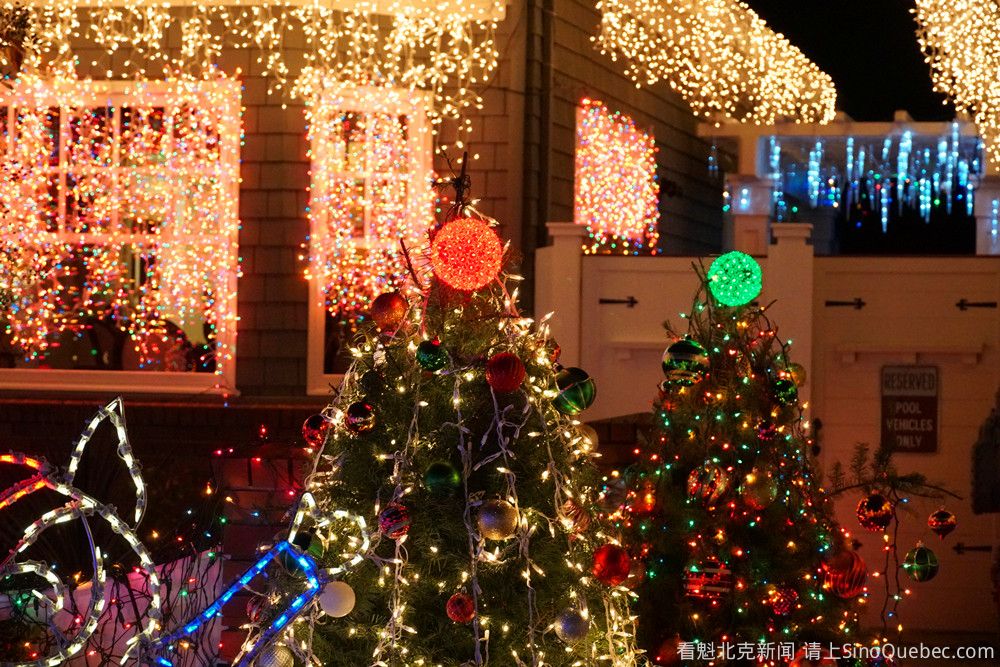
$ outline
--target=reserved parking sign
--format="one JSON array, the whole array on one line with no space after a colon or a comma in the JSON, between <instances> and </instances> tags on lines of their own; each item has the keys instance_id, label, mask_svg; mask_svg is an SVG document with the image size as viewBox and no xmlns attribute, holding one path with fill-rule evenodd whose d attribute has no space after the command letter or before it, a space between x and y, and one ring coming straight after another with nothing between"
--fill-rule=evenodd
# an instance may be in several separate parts
<instances>
[{"instance_id":1,"label":"reserved parking sign","mask_svg":"<svg viewBox=\"0 0 1000 667\"><path fill-rule=\"evenodd\" d=\"M889 446L893 451L925 453L937 452L938 416L938 368L931 366L888 366L881 369L881 386L882 406L881 423L882 443Z\"/></svg>"}]
</instances>

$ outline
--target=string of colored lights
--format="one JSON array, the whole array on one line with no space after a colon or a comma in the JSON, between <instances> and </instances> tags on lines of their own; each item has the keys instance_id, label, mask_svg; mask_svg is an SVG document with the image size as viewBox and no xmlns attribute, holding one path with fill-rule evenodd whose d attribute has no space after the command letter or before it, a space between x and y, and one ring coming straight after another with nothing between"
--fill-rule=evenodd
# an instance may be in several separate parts
<instances>
[{"instance_id":1,"label":"string of colored lights","mask_svg":"<svg viewBox=\"0 0 1000 667\"><path fill-rule=\"evenodd\" d=\"M312 165L309 214L311 226L306 278L317 281L330 314L350 319L380 293L404 288L409 271L400 246L417 247L434 223L431 159L431 127L428 121L426 96L404 89L383 89L345 85L335 78L316 79L307 109Z\"/></svg>"},{"instance_id":2,"label":"string of colored lights","mask_svg":"<svg viewBox=\"0 0 1000 667\"><path fill-rule=\"evenodd\" d=\"M600 33L594 39L602 53L625 65L625 72L637 84L652 85L662 79L688 102L695 114L718 123L731 120L757 124L771 124L783 120L807 123L825 123L834 119L836 94L832 79L807 58L783 36L772 31L761 18L744 3L736 0L600 0L597 5L602 16Z\"/></svg>"},{"instance_id":3,"label":"string of colored lights","mask_svg":"<svg viewBox=\"0 0 1000 667\"><path fill-rule=\"evenodd\" d=\"M638 254L644 251L654 254L658 253L658 200L659 186L656 173L656 149L654 136L638 129L631 118L619 112L612 112L599 101L583 99L577 112L575 163L574 222L588 227L589 240L583 245L586 253Z\"/></svg>"},{"instance_id":4,"label":"string of colored lights","mask_svg":"<svg viewBox=\"0 0 1000 667\"><path fill-rule=\"evenodd\" d=\"M935 89L947 95L958 110L967 113L972 117L985 141L992 161L1000 163L1000 93L995 84L997 70L1000 65L1000 27L995 20L997 5L991 0L957 0L953 2L938 0L916 0L914 11L917 24L916 35L926 61L930 65L932 79Z\"/></svg>"},{"instance_id":5,"label":"string of colored lights","mask_svg":"<svg viewBox=\"0 0 1000 667\"><path fill-rule=\"evenodd\" d=\"M30 362L53 351L63 335L81 336L106 319L128 335L141 366L166 371L212 370L222 385L235 351L237 248L240 124L239 83L223 78L212 81L177 80L157 83L116 84L23 76L4 94L4 122L14 130L5 134L0 183L0 238L5 247L20 248L18 259L34 278L15 282L5 323L10 338ZM204 337L204 352L193 360L187 348Z\"/></svg>"}]
</instances>

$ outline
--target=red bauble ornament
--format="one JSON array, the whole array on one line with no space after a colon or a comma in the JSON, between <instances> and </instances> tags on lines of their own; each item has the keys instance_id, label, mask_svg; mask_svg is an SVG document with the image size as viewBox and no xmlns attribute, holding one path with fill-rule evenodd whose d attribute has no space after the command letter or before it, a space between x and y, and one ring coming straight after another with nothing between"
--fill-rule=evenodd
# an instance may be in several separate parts
<instances>
[{"instance_id":1,"label":"red bauble ornament","mask_svg":"<svg viewBox=\"0 0 1000 667\"><path fill-rule=\"evenodd\" d=\"M307 418L304 422L302 428L302 432L303 438L309 447L318 448L324 444L331 423L324 415L316 414Z\"/></svg>"},{"instance_id":2,"label":"red bauble ornament","mask_svg":"<svg viewBox=\"0 0 1000 667\"><path fill-rule=\"evenodd\" d=\"M830 558L822 565L825 575L824 588L832 592L839 597L845 599L853 598L864 592L868 574L866 565L856 551L850 550L843 550Z\"/></svg>"},{"instance_id":3,"label":"red bauble ornament","mask_svg":"<svg viewBox=\"0 0 1000 667\"><path fill-rule=\"evenodd\" d=\"M411 522L408 509L407 507L399 503L392 503L382 509L378 516L378 519L380 531L390 539L397 540L406 535L409 531Z\"/></svg>"},{"instance_id":4,"label":"red bauble ornament","mask_svg":"<svg viewBox=\"0 0 1000 667\"><path fill-rule=\"evenodd\" d=\"M373 300L370 310L371 317L377 328L383 332L392 332L398 329L405 318L409 304L399 292L388 292L380 295Z\"/></svg>"},{"instance_id":5,"label":"red bauble ornament","mask_svg":"<svg viewBox=\"0 0 1000 667\"><path fill-rule=\"evenodd\" d=\"M891 522L893 517L893 503L882 494L875 492L868 495L859 502L856 512L858 520L861 526L870 531L875 532L884 530Z\"/></svg>"},{"instance_id":6,"label":"red bauble ornament","mask_svg":"<svg viewBox=\"0 0 1000 667\"><path fill-rule=\"evenodd\" d=\"M952 532L957 526L957 519L955 515L942 507L930 515L927 522L930 529L942 539Z\"/></svg>"},{"instance_id":7,"label":"red bauble ornament","mask_svg":"<svg viewBox=\"0 0 1000 667\"><path fill-rule=\"evenodd\" d=\"M520 358L512 352L501 352L490 357L486 365L486 378L489 385L496 393L510 393L519 389L526 375L526 369Z\"/></svg>"},{"instance_id":8,"label":"red bauble ornament","mask_svg":"<svg viewBox=\"0 0 1000 667\"><path fill-rule=\"evenodd\" d=\"M479 290L496 278L500 270L503 251L503 246L496 232L484 221L472 218L460 218L445 224L434 236L431 246L431 262L434 272L438 279L456 290L468 292Z\"/></svg>"},{"instance_id":9,"label":"red bauble ornament","mask_svg":"<svg viewBox=\"0 0 1000 667\"><path fill-rule=\"evenodd\" d=\"M475 603L471 596L463 592L457 592L450 597L446 604L446 612L450 620L456 623L470 623L476 616L476 612Z\"/></svg>"},{"instance_id":10,"label":"red bauble ornament","mask_svg":"<svg viewBox=\"0 0 1000 667\"><path fill-rule=\"evenodd\" d=\"M786 587L778 587L770 591L768 597L768 602L774 614L781 616L785 616L791 613L795 608L799 599L799 594L794 588Z\"/></svg>"},{"instance_id":11,"label":"red bauble ornament","mask_svg":"<svg viewBox=\"0 0 1000 667\"><path fill-rule=\"evenodd\" d=\"M350 432L358 435L367 433L373 430L377 421L374 409L371 405L364 401L359 401L349 405L345 412L344 422L345 426Z\"/></svg>"},{"instance_id":12,"label":"red bauble ornament","mask_svg":"<svg viewBox=\"0 0 1000 667\"><path fill-rule=\"evenodd\" d=\"M631 558L625 549L615 544L605 544L594 551L593 558L592 574L602 583L609 586L617 586L626 581L629 575L631 566Z\"/></svg>"}]
</instances>

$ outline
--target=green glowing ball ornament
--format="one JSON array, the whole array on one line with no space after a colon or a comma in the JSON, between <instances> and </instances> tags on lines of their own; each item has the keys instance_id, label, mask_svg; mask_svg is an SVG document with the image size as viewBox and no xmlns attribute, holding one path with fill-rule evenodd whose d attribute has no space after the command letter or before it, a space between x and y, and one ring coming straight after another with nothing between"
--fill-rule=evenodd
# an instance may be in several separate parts
<instances>
[{"instance_id":1,"label":"green glowing ball ornament","mask_svg":"<svg viewBox=\"0 0 1000 667\"><path fill-rule=\"evenodd\" d=\"M423 369L431 372L435 372L444 368L448 360L448 354L438 339L422 341L417 347L416 354L416 359L418 363Z\"/></svg>"},{"instance_id":2,"label":"green glowing ball ornament","mask_svg":"<svg viewBox=\"0 0 1000 667\"><path fill-rule=\"evenodd\" d=\"M939 562L935 554L921 543L919 541L916 546L906 554L904 559L903 568L911 578L918 582L929 581L935 577L939 568Z\"/></svg>"},{"instance_id":3,"label":"green glowing ball ornament","mask_svg":"<svg viewBox=\"0 0 1000 667\"><path fill-rule=\"evenodd\" d=\"M664 374L670 383L682 386L690 386L700 381L709 370L709 358L706 349L698 342L689 338L684 338L672 343L665 351L662 357L661 363Z\"/></svg>"},{"instance_id":4,"label":"green glowing ball ornament","mask_svg":"<svg viewBox=\"0 0 1000 667\"><path fill-rule=\"evenodd\" d=\"M438 496L449 496L455 493L461 485L461 477L459 472L451 463L444 461L437 461L430 464L425 471L423 480L425 488L432 494Z\"/></svg>"},{"instance_id":5,"label":"green glowing ball ornament","mask_svg":"<svg viewBox=\"0 0 1000 667\"><path fill-rule=\"evenodd\" d=\"M596 385L593 379L582 369L575 367L562 369L556 376L556 382L559 392L553 401L554 407L564 415L575 416L592 405L596 397Z\"/></svg>"},{"instance_id":6,"label":"green glowing ball ornament","mask_svg":"<svg viewBox=\"0 0 1000 667\"><path fill-rule=\"evenodd\" d=\"M725 306L736 307L748 304L760 294L762 287L762 274L760 266L750 255L737 251L733 251L716 258L711 264L707 275L708 287L716 301Z\"/></svg>"}]
</instances>

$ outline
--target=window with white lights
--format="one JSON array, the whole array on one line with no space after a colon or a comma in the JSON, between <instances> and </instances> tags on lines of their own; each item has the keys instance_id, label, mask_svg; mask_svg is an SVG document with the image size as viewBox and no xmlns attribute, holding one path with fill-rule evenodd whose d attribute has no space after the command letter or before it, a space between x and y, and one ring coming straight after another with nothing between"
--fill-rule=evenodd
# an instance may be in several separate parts
<instances>
[{"instance_id":1,"label":"window with white lights","mask_svg":"<svg viewBox=\"0 0 1000 667\"><path fill-rule=\"evenodd\" d=\"M413 90L334 84L316 93L307 109L311 150L311 172L309 268L311 295L308 372L309 392L326 393L345 367L344 344L376 295L405 286L409 275L407 252L420 252L433 221L432 141L427 95Z\"/></svg>"},{"instance_id":2,"label":"window with white lights","mask_svg":"<svg viewBox=\"0 0 1000 667\"><path fill-rule=\"evenodd\" d=\"M0 388L220 392L233 391L236 312L240 122L240 86L235 80L131 83L26 80L0 95L0 248L8 270L3 287L7 302L0 334Z\"/></svg>"}]
</instances>

